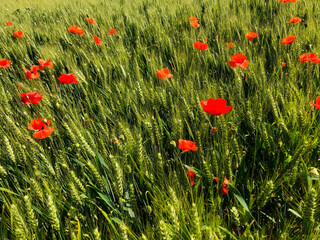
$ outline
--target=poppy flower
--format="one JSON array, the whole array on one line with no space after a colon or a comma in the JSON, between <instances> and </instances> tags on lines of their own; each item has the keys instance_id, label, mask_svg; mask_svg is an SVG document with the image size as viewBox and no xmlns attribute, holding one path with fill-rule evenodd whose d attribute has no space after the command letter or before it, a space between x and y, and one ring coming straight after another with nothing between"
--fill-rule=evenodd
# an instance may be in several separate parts
<instances>
[{"instance_id":1,"label":"poppy flower","mask_svg":"<svg viewBox=\"0 0 320 240\"><path fill-rule=\"evenodd\" d=\"M42 94L37 94L37 92L31 92L27 93L20 93L21 97L21 101L27 105L32 104L30 103L34 104L38 104L41 100L42 98Z\"/></svg>"},{"instance_id":2,"label":"poppy flower","mask_svg":"<svg viewBox=\"0 0 320 240\"><path fill-rule=\"evenodd\" d=\"M189 170L188 169L187 174L191 182L191 186L193 186L195 182L194 183L195 176L196 178L196 173L191 170Z\"/></svg>"},{"instance_id":3,"label":"poppy flower","mask_svg":"<svg viewBox=\"0 0 320 240\"><path fill-rule=\"evenodd\" d=\"M259 34L254 32L250 32L246 34L246 36L249 41L253 41L253 39L257 37Z\"/></svg>"},{"instance_id":4,"label":"poppy flower","mask_svg":"<svg viewBox=\"0 0 320 240\"><path fill-rule=\"evenodd\" d=\"M39 68L39 70L42 70L47 66L50 68L54 67L53 66L51 62L53 61L51 60L46 61L42 59L39 59L38 62L40 63Z\"/></svg>"},{"instance_id":5,"label":"poppy flower","mask_svg":"<svg viewBox=\"0 0 320 240\"><path fill-rule=\"evenodd\" d=\"M14 36L20 39L20 37L24 36L23 32L19 30L20 31L15 31L14 34Z\"/></svg>"},{"instance_id":6,"label":"poppy flower","mask_svg":"<svg viewBox=\"0 0 320 240\"><path fill-rule=\"evenodd\" d=\"M37 71L39 70L39 66L35 65L34 65L32 66L31 66L30 70L29 70L25 68L24 69L26 72L26 76L28 79L32 79L39 78L40 76L38 72Z\"/></svg>"},{"instance_id":7,"label":"poppy flower","mask_svg":"<svg viewBox=\"0 0 320 240\"><path fill-rule=\"evenodd\" d=\"M164 68L158 71L157 72L157 78L160 79L164 80L172 77L172 74L169 74L169 70L168 68Z\"/></svg>"},{"instance_id":8,"label":"poppy flower","mask_svg":"<svg viewBox=\"0 0 320 240\"><path fill-rule=\"evenodd\" d=\"M236 68L238 66L239 66L245 69L248 67L249 61L245 59L248 58L245 55L241 54L236 54L232 56L232 61L230 61L228 62L231 67Z\"/></svg>"},{"instance_id":9,"label":"poppy flower","mask_svg":"<svg viewBox=\"0 0 320 240\"><path fill-rule=\"evenodd\" d=\"M229 183L228 179L225 177L224 178L222 189L222 193L223 195L227 195L228 193L227 186Z\"/></svg>"},{"instance_id":10,"label":"poppy flower","mask_svg":"<svg viewBox=\"0 0 320 240\"><path fill-rule=\"evenodd\" d=\"M207 50L208 48L208 47L207 43L201 43L200 41L196 41L194 44L194 47L200 50Z\"/></svg>"},{"instance_id":11,"label":"poppy flower","mask_svg":"<svg viewBox=\"0 0 320 240\"><path fill-rule=\"evenodd\" d=\"M316 99L316 103L313 103L311 102L309 103L313 105L320 110L320 97L317 97Z\"/></svg>"},{"instance_id":12,"label":"poppy flower","mask_svg":"<svg viewBox=\"0 0 320 240\"><path fill-rule=\"evenodd\" d=\"M297 23L301 21L302 21L302 19L298 17L292 17L289 22L290 23Z\"/></svg>"},{"instance_id":13,"label":"poppy flower","mask_svg":"<svg viewBox=\"0 0 320 240\"><path fill-rule=\"evenodd\" d=\"M113 35L117 35L117 31L115 29L111 29L108 33L108 35L115 34Z\"/></svg>"},{"instance_id":14,"label":"poppy flower","mask_svg":"<svg viewBox=\"0 0 320 240\"><path fill-rule=\"evenodd\" d=\"M52 133L54 131L54 127L49 127L50 123L50 121L46 119L39 118L37 119L32 120L28 127L30 131L31 130L36 130L36 132L32 135L36 138L39 139L43 139L49 137Z\"/></svg>"},{"instance_id":15,"label":"poppy flower","mask_svg":"<svg viewBox=\"0 0 320 240\"><path fill-rule=\"evenodd\" d=\"M291 2L296 3L297 0L279 0L280 4L281 2L286 3L287 3L291 1Z\"/></svg>"},{"instance_id":16,"label":"poppy flower","mask_svg":"<svg viewBox=\"0 0 320 240\"><path fill-rule=\"evenodd\" d=\"M199 26L198 19L195 17L191 17L189 18L190 22L190 23L193 27L198 28L199 28L200 24Z\"/></svg>"},{"instance_id":17,"label":"poppy flower","mask_svg":"<svg viewBox=\"0 0 320 240\"><path fill-rule=\"evenodd\" d=\"M184 140L180 139L178 140L179 142L178 148L182 150L184 150L184 152L192 150L192 151L196 151L198 150L198 146L197 148L196 145L193 141L189 140Z\"/></svg>"},{"instance_id":18,"label":"poppy flower","mask_svg":"<svg viewBox=\"0 0 320 240\"><path fill-rule=\"evenodd\" d=\"M215 115L222 115L230 111L233 107L231 106L226 106L227 100L221 98L215 99L211 98L207 101L200 101L200 103L202 106L204 111L210 114Z\"/></svg>"},{"instance_id":19,"label":"poppy flower","mask_svg":"<svg viewBox=\"0 0 320 240\"><path fill-rule=\"evenodd\" d=\"M308 62L312 62L316 63L320 62L320 60L316 54L315 53L311 53L309 54L305 53L305 54L300 55L299 60L301 63Z\"/></svg>"},{"instance_id":20,"label":"poppy flower","mask_svg":"<svg viewBox=\"0 0 320 240\"><path fill-rule=\"evenodd\" d=\"M11 61L9 61L6 59L0 59L0 67L6 68L5 69L10 67L10 65Z\"/></svg>"},{"instance_id":21,"label":"poppy flower","mask_svg":"<svg viewBox=\"0 0 320 240\"><path fill-rule=\"evenodd\" d=\"M8 26L11 26L12 24L12 22L6 22L7 27Z\"/></svg>"},{"instance_id":22,"label":"poppy flower","mask_svg":"<svg viewBox=\"0 0 320 240\"><path fill-rule=\"evenodd\" d=\"M57 79L59 79L60 83L70 84L71 83L77 83L77 80L74 74L72 73L67 74L61 73L61 76Z\"/></svg>"},{"instance_id":23,"label":"poppy flower","mask_svg":"<svg viewBox=\"0 0 320 240\"><path fill-rule=\"evenodd\" d=\"M93 26L95 24L95 20L94 20L91 18L86 18L88 22L92 24Z\"/></svg>"},{"instance_id":24,"label":"poppy flower","mask_svg":"<svg viewBox=\"0 0 320 240\"><path fill-rule=\"evenodd\" d=\"M232 42L228 43L228 48L232 48L231 47L235 45L233 44L235 43Z\"/></svg>"},{"instance_id":25,"label":"poppy flower","mask_svg":"<svg viewBox=\"0 0 320 240\"><path fill-rule=\"evenodd\" d=\"M20 90L24 87L22 85L18 84L16 84L17 90Z\"/></svg>"},{"instance_id":26,"label":"poppy flower","mask_svg":"<svg viewBox=\"0 0 320 240\"><path fill-rule=\"evenodd\" d=\"M99 45L103 44L102 43L102 40L98 37L95 35L94 34L94 39L96 44Z\"/></svg>"},{"instance_id":27,"label":"poppy flower","mask_svg":"<svg viewBox=\"0 0 320 240\"><path fill-rule=\"evenodd\" d=\"M68 27L68 31L71 33L76 33L80 35L83 35L84 34L84 30L80 28L79 29L79 25L74 26L70 25L72 26Z\"/></svg>"},{"instance_id":28,"label":"poppy flower","mask_svg":"<svg viewBox=\"0 0 320 240\"><path fill-rule=\"evenodd\" d=\"M281 63L282 67L285 67L286 65L287 64L283 62Z\"/></svg>"},{"instance_id":29,"label":"poppy flower","mask_svg":"<svg viewBox=\"0 0 320 240\"><path fill-rule=\"evenodd\" d=\"M294 41L296 37L297 36L287 36L289 37L285 37L282 41L281 44L283 45L288 44L292 44Z\"/></svg>"}]
</instances>

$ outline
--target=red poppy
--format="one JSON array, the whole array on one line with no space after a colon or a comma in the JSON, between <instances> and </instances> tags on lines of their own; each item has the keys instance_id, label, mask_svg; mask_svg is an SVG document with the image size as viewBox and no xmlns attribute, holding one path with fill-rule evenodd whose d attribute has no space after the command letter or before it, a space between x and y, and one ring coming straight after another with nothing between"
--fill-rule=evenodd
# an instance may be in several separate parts
<instances>
[{"instance_id":1,"label":"red poppy","mask_svg":"<svg viewBox=\"0 0 320 240\"><path fill-rule=\"evenodd\" d=\"M189 18L189 21L198 21L197 17L193 17L193 16Z\"/></svg>"},{"instance_id":2,"label":"red poppy","mask_svg":"<svg viewBox=\"0 0 320 240\"><path fill-rule=\"evenodd\" d=\"M96 44L99 45L103 44L102 43L102 40L98 37L95 35L94 34L94 39Z\"/></svg>"},{"instance_id":3,"label":"red poppy","mask_svg":"<svg viewBox=\"0 0 320 240\"><path fill-rule=\"evenodd\" d=\"M316 99L316 103L315 104L311 102L309 103L313 105L320 110L320 97L317 97Z\"/></svg>"},{"instance_id":4,"label":"red poppy","mask_svg":"<svg viewBox=\"0 0 320 240\"><path fill-rule=\"evenodd\" d=\"M191 17L189 18L190 22L190 23L193 27L198 28L199 28L200 24L199 26L198 19L195 17Z\"/></svg>"},{"instance_id":5,"label":"red poppy","mask_svg":"<svg viewBox=\"0 0 320 240\"><path fill-rule=\"evenodd\" d=\"M208 47L207 43L201 43L200 41L196 41L194 44L194 47L200 50L207 50L208 48Z\"/></svg>"},{"instance_id":6,"label":"red poppy","mask_svg":"<svg viewBox=\"0 0 320 240\"><path fill-rule=\"evenodd\" d=\"M220 178L215 177L213 178L216 182L217 183L219 179Z\"/></svg>"},{"instance_id":7,"label":"red poppy","mask_svg":"<svg viewBox=\"0 0 320 240\"><path fill-rule=\"evenodd\" d=\"M169 70L168 68L164 68L158 71L157 72L157 78L160 79L164 80L172 77L172 74L169 74Z\"/></svg>"},{"instance_id":8,"label":"red poppy","mask_svg":"<svg viewBox=\"0 0 320 240\"><path fill-rule=\"evenodd\" d=\"M249 41L253 41L253 39L257 37L259 34L254 32L250 32L246 34L246 36Z\"/></svg>"},{"instance_id":9,"label":"red poppy","mask_svg":"<svg viewBox=\"0 0 320 240\"><path fill-rule=\"evenodd\" d=\"M289 22L290 23L297 23L301 21L302 21L302 19L298 17L292 17Z\"/></svg>"},{"instance_id":10,"label":"red poppy","mask_svg":"<svg viewBox=\"0 0 320 240\"><path fill-rule=\"evenodd\" d=\"M37 94L37 92L32 92L28 93L20 93L21 97L21 101L27 105L32 104L30 103L34 104L38 104L41 100L42 98L42 94Z\"/></svg>"},{"instance_id":11,"label":"red poppy","mask_svg":"<svg viewBox=\"0 0 320 240\"><path fill-rule=\"evenodd\" d=\"M248 67L249 61L245 59L248 58L245 55L241 54L236 54L232 56L232 61L230 61L228 62L231 67L236 68L238 66L239 66L245 69Z\"/></svg>"},{"instance_id":12,"label":"red poppy","mask_svg":"<svg viewBox=\"0 0 320 240\"><path fill-rule=\"evenodd\" d=\"M95 24L95 20L94 20L91 18L86 18L88 22L92 24L93 26Z\"/></svg>"},{"instance_id":13,"label":"red poppy","mask_svg":"<svg viewBox=\"0 0 320 240\"><path fill-rule=\"evenodd\" d=\"M19 84L16 84L17 89L20 90L24 87L23 86Z\"/></svg>"},{"instance_id":14,"label":"red poppy","mask_svg":"<svg viewBox=\"0 0 320 240\"><path fill-rule=\"evenodd\" d=\"M193 186L195 182L194 183L195 176L196 178L196 173L191 170L189 170L188 169L187 174L191 182L191 186Z\"/></svg>"},{"instance_id":15,"label":"red poppy","mask_svg":"<svg viewBox=\"0 0 320 240\"><path fill-rule=\"evenodd\" d=\"M9 61L6 59L0 59L0 67L6 68L5 69L10 67L10 65L11 61Z\"/></svg>"},{"instance_id":16,"label":"red poppy","mask_svg":"<svg viewBox=\"0 0 320 240\"><path fill-rule=\"evenodd\" d=\"M281 2L286 3L292 1L290 2L296 3L297 0L279 0L280 4Z\"/></svg>"},{"instance_id":17,"label":"red poppy","mask_svg":"<svg viewBox=\"0 0 320 240\"><path fill-rule=\"evenodd\" d=\"M40 59L37 61L40 63L39 68L39 70L43 70L47 65L50 69L51 68L53 67L52 62L52 60L44 61L46 60Z\"/></svg>"},{"instance_id":18,"label":"red poppy","mask_svg":"<svg viewBox=\"0 0 320 240\"><path fill-rule=\"evenodd\" d=\"M12 22L6 22L7 27L8 26L11 26L12 24Z\"/></svg>"},{"instance_id":19,"label":"red poppy","mask_svg":"<svg viewBox=\"0 0 320 240\"><path fill-rule=\"evenodd\" d=\"M225 177L224 178L222 189L222 193L223 195L227 195L228 192L227 187L227 186L229 183L228 179Z\"/></svg>"},{"instance_id":20,"label":"red poppy","mask_svg":"<svg viewBox=\"0 0 320 240\"><path fill-rule=\"evenodd\" d=\"M316 54L315 53L311 53L309 54L305 53L305 54L300 55L299 60L301 63L308 62L312 62L316 63L320 62L320 60Z\"/></svg>"},{"instance_id":21,"label":"red poppy","mask_svg":"<svg viewBox=\"0 0 320 240\"><path fill-rule=\"evenodd\" d=\"M50 121L46 119L38 118L38 119L31 120L33 121L28 125L29 130L37 130L33 135L34 137L38 139L42 139L46 138L50 136L54 130L54 127L49 127L50 123Z\"/></svg>"},{"instance_id":22,"label":"red poppy","mask_svg":"<svg viewBox=\"0 0 320 240\"><path fill-rule=\"evenodd\" d=\"M231 47L235 45L233 44L235 43L232 42L228 43L228 48L232 48Z\"/></svg>"},{"instance_id":23,"label":"red poppy","mask_svg":"<svg viewBox=\"0 0 320 240\"><path fill-rule=\"evenodd\" d=\"M30 70L29 70L25 68L23 68L26 72L26 76L28 79L32 79L39 78L40 76L38 72L37 71L39 70L39 66L35 65L34 65L32 66L31 66Z\"/></svg>"},{"instance_id":24,"label":"red poppy","mask_svg":"<svg viewBox=\"0 0 320 240\"><path fill-rule=\"evenodd\" d=\"M283 62L281 63L282 67L285 67L286 65L287 64Z\"/></svg>"},{"instance_id":25,"label":"red poppy","mask_svg":"<svg viewBox=\"0 0 320 240\"><path fill-rule=\"evenodd\" d=\"M71 33L76 33L80 35L83 35L84 34L84 30L80 28L79 29L79 25L74 26L70 25L72 26L68 27L68 31Z\"/></svg>"},{"instance_id":26,"label":"red poppy","mask_svg":"<svg viewBox=\"0 0 320 240\"><path fill-rule=\"evenodd\" d=\"M117 31L115 29L111 29L108 33L108 35L115 34L113 35L117 35Z\"/></svg>"},{"instance_id":27,"label":"red poppy","mask_svg":"<svg viewBox=\"0 0 320 240\"><path fill-rule=\"evenodd\" d=\"M19 30L20 31L15 31L14 34L14 36L20 39L20 37L24 36L23 32Z\"/></svg>"},{"instance_id":28,"label":"red poppy","mask_svg":"<svg viewBox=\"0 0 320 240\"><path fill-rule=\"evenodd\" d=\"M182 150L184 150L184 152L192 150L193 151L197 151L198 149L199 148L195 146L197 145L193 142L189 140L184 140L180 139L178 140L179 142L178 148Z\"/></svg>"},{"instance_id":29,"label":"red poppy","mask_svg":"<svg viewBox=\"0 0 320 240\"><path fill-rule=\"evenodd\" d=\"M77 83L77 80L74 74L72 73L67 74L61 73L61 76L57 79L59 79L60 83L70 84L71 83Z\"/></svg>"},{"instance_id":30,"label":"red poppy","mask_svg":"<svg viewBox=\"0 0 320 240\"><path fill-rule=\"evenodd\" d=\"M215 99L211 98L207 101L200 101L200 103L202 106L204 111L210 114L215 115L222 115L230 111L233 107L231 106L226 106L227 100L221 98Z\"/></svg>"},{"instance_id":31,"label":"red poppy","mask_svg":"<svg viewBox=\"0 0 320 240\"><path fill-rule=\"evenodd\" d=\"M297 36L287 36L289 37L285 37L282 41L281 44L283 45L288 44L292 44L294 41L296 37Z\"/></svg>"}]
</instances>

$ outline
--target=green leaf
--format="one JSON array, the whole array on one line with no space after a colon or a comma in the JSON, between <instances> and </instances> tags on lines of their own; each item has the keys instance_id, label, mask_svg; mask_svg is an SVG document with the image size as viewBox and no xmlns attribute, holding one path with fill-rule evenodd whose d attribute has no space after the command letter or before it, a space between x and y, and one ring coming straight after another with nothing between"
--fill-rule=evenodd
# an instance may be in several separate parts
<instances>
[{"instance_id":1,"label":"green leaf","mask_svg":"<svg viewBox=\"0 0 320 240\"><path fill-rule=\"evenodd\" d=\"M237 240L237 237L235 236L229 231L227 229L220 226L218 227L225 232L234 239Z\"/></svg>"},{"instance_id":2,"label":"green leaf","mask_svg":"<svg viewBox=\"0 0 320 240\"><path fill-rule=\"evenodd\" d=\"M292 213L296 216L302 219L302 217L299 213L292 209L287 210Z\"/></svg>"},{"instance_id":3,"label":"green leaf","mask_svg":"<svg viewBox=\"0 0 320 240\"><path fill-rule=\"evenodd\" d=\"M104 202L114 211L118 214L120 214L120 213L113 205L113 204L109 198L104 194L100 192L98 192L99 195Z\"/></svg>"}]
</instances>

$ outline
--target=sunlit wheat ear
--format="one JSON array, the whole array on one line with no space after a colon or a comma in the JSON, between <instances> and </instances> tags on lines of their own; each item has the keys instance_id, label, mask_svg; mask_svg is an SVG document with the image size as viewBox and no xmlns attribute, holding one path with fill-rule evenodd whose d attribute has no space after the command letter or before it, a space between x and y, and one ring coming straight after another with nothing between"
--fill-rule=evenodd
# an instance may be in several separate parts
<instances>
[{"instance_id":1,"label":"sunlit wheat ear","mask_svg":"<svg viewBox=\"0 0 320 240\"><path fill-rule=\"evenodd\" d=\"M307 222L312 221L314 221L314 216L316 205L317 192L316 191L313 187L307 194L305 200L305 202L303 210L303 220Z\"/></svg>"},{"instance_id":2,"label":"sunlit wheat ear","mask_svg":"<svg viewBox=\"0 0 320 240\"><path fill-rule=\"evenodd\" d=\"M183 96L182 99L182 100L185 106L185 110L189 118L192 120L194 119L194 115L192 110L191 109L189 104Z\"/></svg>"},{"instance_id":3,"label":"sunlit wheat ear","mask_svg":"<svg viewBox=\"0 0 320 240\"><path fill-rule=\"evenodd\" d=\"M240 226L240 218L239 213L236 207L232 207L230 213L231 211L231 215L233 223L237 226Z\"/></svg>"},{"instance_id":4,"label":"sunlit wheat ear","mask_svg":"<svg viewBox=\"0 0 320 240\"><path fill-rule=\"evenodd\" d=\"M98 228L99 227L95 228L93 232L94 238L94 240L101 240L101 235Z\"/></svg>"},{"instance_id":5,"label":"sunlit wheat ear","mask_svg":"<svg viewBox=\"0 0 320 240\"><path fill-rule=\"evenodd\" d=\"M213 150L211 155L212 157L212 158L211 162L212 160L212 165L214 177L220 176L219 175L219 167L218 162L216 156L216 152L214 151Z\"/></svg>"},{"instance_id":6,"label":"sunlit wheat ear","mask_svg":"<svg viewBox=\"0 0 320 240\"><path fill-rule=\"evenodd\" d=\"M182 138L183 136L183 124L182 120L178 119L179 118L175 118L173 119L172 136L174 141L178 141L177 140Z\"/></svg>"},{"instance_id":7,"label":"sunlit wheat ear","mask_svg":"<svg viewBox=\"0 0 320 240\"><path fill-rule=\"evenodd\" d=\"M69 188L72 200L73 201L78 205L81 206L82 204L81 198L79 193L73 182L69 182Z\"/></svg>"},{"instance_id":8,"label":"sunlit wheat ear","mask_svg":"<svg viewBox=\"0 0 320 240\"><path fill-rule=\"evenodd\" d=\"M143 106L145 105L145 99L144 94L142 90L139 82L137 82L136 85L138 96L139 101L140 101Z\"/></svg>"},{"instance_id":9,"label":"sunlit wheat ear","mask_svg":"<svg viewBox=\"0 0 320 240\"><path fill-rule=\"evenodd\" d=\"M180 225L179 218L177 214L176 210L174 206L170 204L168 204L168 208L170 219L172 226L173 233L174 237L179 238L180 232Z\"/></svg>"},{"instance_id":10,"label":"sunlit wheat ear","mask_svg":"<svg viewBox=\"0 0 320 240\"><path fill-rule=\"evenodd\" d=\"M167 224L164 222L165 221L161 219L159 223L159 230L161 237L162 240L170 240L173 238L170 235L169 231L168 230Z\"/></svg>"},{"instance_id":11,"label":"sunlit wheat ear","mask_svg":"<svg viewBox=\"0 0 320 240\"><path fill-rule=\"evenodd\" d=\"M123 194L123 175L121 167L119 162L115 161L114 164L116 183L115 181L114 187L118 197L121 198Z\"/></svg>"},{"instance_id":12,"label":"sunlit wheat ear","mask_svg":"<svg viewBox=\"0 0 320 240\"><path fill-rule=\"evenodd\" d=\"M124 223L123 221L120 225L120 230L121 240L129 240L127 227Z\"/></svg>"},{"instance_id":13,"label":"sunlit wheat ear","mask_svg":"<svg viewBox=\"0 0 320 240\"><path fill-rule=\"evenodd\" d=\"M43 194L41 188L39 184L35 179L31 178L30 179L30 185L31 191L35 197L39 198L40 201L43 201Z\"/></svg>"},{"instance_id":14,"label":"sunlit wheat ear","mask_svg":"<svg viewBox=\"0 0 320 240\"><path fill-rule=\"evenodd\" d=\"M3 180L7 177L7 173L6 169L2 166L0 164L0 176L2 179Z\"/></svg>"},{"instance_id":15,"label":"sunlit wheat ear","mask_svg":"<svg viewBox=\"0 0 320 240\"><path fill-rule=\"evenodd\" d=\"M252 132L254 132L256 128L254 121L254 119L252 113L250 109L250 104L248 100L246 106L246 112L247 120L249 124L249 128L250 127Z\"/></svg>"},{"instance_id":16,"label":"sunlit wheat ear","mask_svg":"<svg viewBox=\"0 0 320 240\"><path fill-rule=\"evenodd\" d=\"M31 227L33 233L36 233L38 225L38 221L32 208L31 200L30 200L29 196L24 196L25 205L27 216L27 220L29 227Z\"/></svg>"},{"instance_id":17,"label":"sunlit wheat ear","mask_svg":"<svg viewBox=\"0 0 320 240\"><path fill-rule=\"evenodd\" d=\"M134 185L131 183L129 186L129 187L130 203L133 209L136 209L137 207L137 200L135 192Z\"/></svg>"},{"instance_id":18,"label":"sunlit wheat ear","mask_svg":"<svg viewBox=\"0 0 320 240\"><path fill-rule=\"evenodd\" d=\"M307 123L307 121L306 123L307 119L305 115L304 115L302 110L298 110L298 124L300 129L304 129L306 127Z\"/></svg>"},{"instance_id":19,"label":"sunlit wheat ear","mask_svg":"<svg viewBox=\"0 0 320 240\"><path fill-rule=\"evenodd\" d=\"M267 93L267 94L269 101L269 103L271 107L271 111L273 115L275 120L277 120L279 117L279 115L277 107L274 99L272 94L270 90L268 88Z\"/></svg>"},{"instance_id":20,"label":"sunlit wheat ear","mask_svg":"<svg viewBox=\"0 0 320 240\"><path fill-rule=\"evenodd\" d=\"M4 144L10 160L15 164L16 162L16 158L12 147L7 137L5 136L3 136L3 138Z\"/></svg>"},{"instance_id":21,"label":"sunlit wheat ear","mask_svg":"<svg viewBox=\"0 0 320 240\"><path fill-rule=\"evenodd\" d=\"M12 204L10 208L11 212L11 215L14 221L14 231L17 238L22 240L27 238L29 234L28 233L25 221L23 219L16 205L14 204Z\"/></svg>"},{"instance_id":22,"label":"sunlit wheat ear","mask_svg":"<svg viewBox=\"0 0 320 240\"><path fill-rule=\"evenodd\" d=\"M60 221L59 221L57 212L56 207L54 203L51 195L50 194L47 198L47 202L49 217L51 225L51 226L55 231L59 232L60 230Z\"/></svg>"},{"instance_id":23,"label":"sunlit wheat ear","mask_svg":"<svg viewBox=\"0 0 320 240\"><path fill-rule=\"evenodd\" d=\"M272 180L271 180L267 182L265 186L261 191L257 199L257 204L259 208L261 208L265 206L271 196L272 193L274 188L274 184Z\"/></svg>"},{"instance_id":24,"label":"sunlit wheat ear","mask_svg":"<svg viewBox=\"0 0 320 240\"><path fill-rule=\"evenodd\" d=\"M25 150L25 146L23 144L23 146L20 144L18 144L18 148L19 150L17 154L18 158L18 162L21 164L28 164L27 158Z\"/></svg>"},{"instance_id":25,"label":"sunlit wheat ear","mask_svg":"<svg viewBox=\"0 0 320 240\"><path fill-rule=\"evenodd\" d=\"M207 161L203 160L203 162L202 162L205 174L205 176L208 182L211 183L212 179L213 179L212 172L210 167L211 167L208 163Z\"/></svg>"},{"instance_id":26,"label":"sunlit wheat ear","mask_svg":"<svg viewBox=\"0 0 320 240\"><path fill-rule=\"evenodd\" d=\"M158 121L157 121L156 117L153 117L152 120L152 128L154 132L155 140L154 140L158 145L159 146L161 145L162 139L162 134L159 127Z\"/></svg>"},{"instance_id":27,"label":"sunlit wheat ear","mask_svg":"<svg viewBox=\"0 0 320 240\"><path fill-rule=\"evenodd\" d=\"M192 206L192 212L191 221L193 229L193 232L196 238L197 239L201 239L202 237L201 227L201 223L198 212L197 207L195 203L193 203Z\"/></svg>"},{"instance_id":28,"label":"sunlit wheat ear","mask_svg":"<svg viewBox=\"0 0 320 240\"><path fill-rule=\"evenodd\" d=\"M75 172L74 171L70 171L70 175L72 179L72 180L77 186L81 191L85 193L86 191L86 190L80 179L77 177Z\"/></svg>"},{"instance_id":29,"label":"sunlit wheat ear","mask_svg":"<svg viewBox=\"0 0 320 240\"><path fill-rule=\"evenodd\" d=\"M41 161L45 163L45 165L50 173L54 176L55 176L55 172L53 167L52 167L51 163L48 158L44 155L40 153L39 156Z\"/></svg>"},{"instance_id":30,"label":"sunlit wheat ear","mask_svg":"<svg viewBox=\"0 0 320 240\"><path fill-rule=\"evenodd\" d=\"M102 178L99 173L95 166L90 162L92 161L88 161L88 167L90 171L90 172L96 181L98 186L98 189L99 187L102 191L104 188L104 184Z\"/></svg>"}]
</instances>

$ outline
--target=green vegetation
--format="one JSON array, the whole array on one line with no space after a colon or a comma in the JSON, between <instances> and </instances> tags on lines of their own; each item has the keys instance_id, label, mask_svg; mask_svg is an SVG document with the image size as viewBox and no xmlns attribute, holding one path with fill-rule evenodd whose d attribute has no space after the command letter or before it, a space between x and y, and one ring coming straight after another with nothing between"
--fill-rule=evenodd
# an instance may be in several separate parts
<instances>
[{"instance_id":1,"label":"green vegetation","mask_svg":"<svg viewBox=\"0 0 320 240\"><path fill-rule=\"evenodd\" d=\"M320 110L311 105L320 94L319 64L298 62L299 56L304 53L320 53L320 41L319 2L303 0L284 4L276 0L191 0L49 1L8 0L1 3L0 22L0 57L13 61L11 67L0 70L0 239L140 239L320 239L319 179L320 129ZM213 116L203 111L199 101L223 97L233 109L225 115ZM54 130L51 136L40 140L33 137L28 125L35 118L49 119ZM39 58L53 61L53 68L41 71L40 78L28 80L23 69L38 64ZM37 92L44 95L39 104L27 106L20 101L20 93ZM250 63L246 70L229 66L232 54L245 54ZM178 148L178 139L193 140L199 150L184 152ZM63 73L74 73L79 83L61 84L57 79ZM173 77L166 80L157 79L156 71L168 67ZM86 31L83 36L69 33L66 28L77 24ZM209 47L207 51L199 51L192 45L196 41L206 42ZM281 39L293 35L297 37L292 45L281 45ZM224 176L229 180L227 196L221 193ZM194 28L188 20L192 16L198 17L200 28ZM252 42L246 39L247 32L256 32L260 35ZM187 175L187 170L193 170L196 174L193 187ZM298 16L304 20L297 24L287 23L292 16ZM15 30L22 30L25 36L19 39L13 36ZM102 46L95 45L94 34L101 38ZM96 22L95 26L88 23L85 17L92 17ZM109 36L108 31L114 27L118 34ZM5 21L12 21L12 26L6 26ZM229 41L236 44L228 49ZM282 68L281 62L288 65Z\"/></svg>"}]
</instances>

